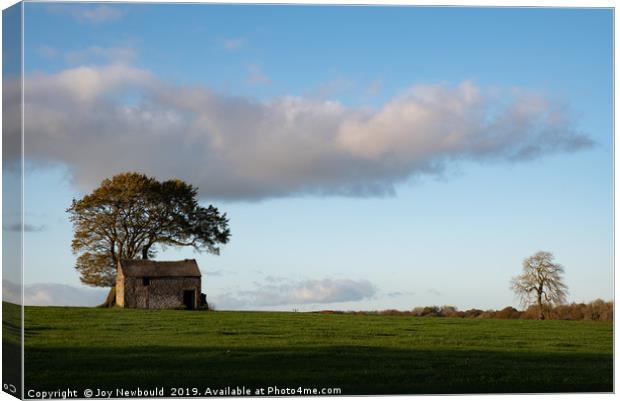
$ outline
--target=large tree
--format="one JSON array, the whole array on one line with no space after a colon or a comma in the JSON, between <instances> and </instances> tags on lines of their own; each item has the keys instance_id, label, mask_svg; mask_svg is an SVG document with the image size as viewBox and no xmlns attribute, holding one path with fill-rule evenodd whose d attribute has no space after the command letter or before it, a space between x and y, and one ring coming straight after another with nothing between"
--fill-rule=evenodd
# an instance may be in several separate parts
<instances>
[{"instance_id":1,"label":"large tree","mask_svg":"<svg viewBox=\"0 0 620 401\"><path fill-rule=\"evenodd\" d=\"M115 285L117 261L121 259L148 259L154 257L157 251L168 246L177 247L191 246L197 251L207 251L219 255L219 245L227 243L230 237L226 214L220 214L217 208L211 205L207 207L200 206L197 200L197 189L191 185L176 179L160 182L154 178L138 173L130 172L120 174L105 180L91 193L78 200L74 199L71 206L67 210L74 228L74 237L72 243L72 251L78 256L75 268L79 271L83 283L93 286L111 287ZM111 303L112 289L106 303Z\"/></svg>"},{"instance_id":2,"label":"large tree","mask_svg":"<svg viewBox=\"0 0 620 401\"><path fill-rule=\"evenodd\" d=\"M522 265L522 274L513 278L511 282L511 286L525 308L534 304L538 307L539 319L545 319L545 308L566 302L567 287L563 281L563 277L564 270L562 265L554 262L554 257L551 252L540 251L535 254L525 259Z\"/></svg>"}]
</instances>

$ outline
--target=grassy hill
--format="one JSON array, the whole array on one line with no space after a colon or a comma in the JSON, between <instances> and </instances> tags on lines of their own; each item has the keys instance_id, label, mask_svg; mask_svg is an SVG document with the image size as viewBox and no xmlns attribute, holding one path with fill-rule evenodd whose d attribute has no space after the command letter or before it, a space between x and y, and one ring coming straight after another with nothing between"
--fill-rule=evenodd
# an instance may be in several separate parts
<instances>
[{"instance_id":1,"label":"grassy hill","mask_svg":"<svg viewBox=\"0 0 620 401\"><path fill-rule=\"evenodd\" d=\"M340 387L343 394L394 394L431 393L613 391L612 324L603 322L430 318L391 316L327 315L307 313L165 311L44 307L27 307L26 312L26 388L56 389L68 386L78 389L147 386L214 388L229 386L264 387Z\"/></svg>"},{"instance_id":2,"label":"grassy hill","mask_svg":"<svg viewBox=\"0 0 620 401\"><path fill-rule=\"evenodd\" d=\"M21 316L21 308L17 305L6 302L2 302L2 362L4 369L2 373L3 384L9 384L15 386L16 392L14 395L21 396L19 389L21 385Z\"/></svg>"}]
</instances>

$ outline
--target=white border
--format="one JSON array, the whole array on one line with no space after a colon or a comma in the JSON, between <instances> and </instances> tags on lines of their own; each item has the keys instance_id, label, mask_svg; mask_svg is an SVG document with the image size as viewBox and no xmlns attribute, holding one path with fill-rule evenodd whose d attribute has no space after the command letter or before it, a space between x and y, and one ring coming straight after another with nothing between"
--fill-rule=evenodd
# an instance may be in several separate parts
<instances>
[{"instance_id":1,"label":"white border","mask_svg":"<svg viewBox=\"0 0 620 401\"><path fill-rule=\"evenodd\" d=\"M185 1L181 0L153 1L119 0L95 1L64 0L61 2L85 3L162 3L251 4L285 4L328 5L380 5L387 6L394 5L417 6L459 6L482 7L554 7L597 8L613 8L615 13L615 1L605 0L591 0L587 1L566 0L562 1L554 0L505 0L500 2L489 0L478 0L474 1L458 0L428 0L422 1L400 0L381 1L359 0L315 0L311 1L287 0L276 0L264 1L256 0L234 1ZM516 400L529 399L564 400L569 401L585 399L611 399L615 395L601 394L589 394L536 395L469 395L447 396L389 396L402 399L431 400L445 400L464 397L484 397L489 400ZM616 100L616 88L615 71L617 52L618 34L615 28L615 14L614 16L614 76L613 80L614 92L614 153L614 180L613 184L614 200L614 297L616 285L615 264L617 252L615 246L615 230L617 226L617 217L615 210L619 205L619 201L615 195L616 179L619 175L620 167L615 162L615 158L620 146L615 139L615 116L620 109ZM615 363L616 361L615 345L620 337L617 324L615 318L614 323L614 384L618 382L619 373ZM24 81L23 83L24 54L22 50L22 163L22 172L24 167L24 144L23 125L24 121L23 102ZM16 0L9 0L2 3L2 10L18 3ZM0 401L7 401L16 399L0 391ZM23 191L24 185L22 174L22 226L24 222L24 195ZM287 399L316 400L316 397L284 397ZM22 5L22 49L24 36L24 14ZM25 0L27 2L60 2L56 1ZM2 40L2 22L0 17L0 44ZM24 376L24 363L22 358L22 389ZM324 399L335 399L344 397L320 397ZM262 398L243 398L243 400L257 400ZM373 396L365 396L364 398L380 398ZM23 254L23 233L22 229L22 252ZM22 353L23 351L23 331L22 333ZM22 325L24 319L22 309ZM24 255L22 254L22 264Z\"/></svg>"}]
</instances>

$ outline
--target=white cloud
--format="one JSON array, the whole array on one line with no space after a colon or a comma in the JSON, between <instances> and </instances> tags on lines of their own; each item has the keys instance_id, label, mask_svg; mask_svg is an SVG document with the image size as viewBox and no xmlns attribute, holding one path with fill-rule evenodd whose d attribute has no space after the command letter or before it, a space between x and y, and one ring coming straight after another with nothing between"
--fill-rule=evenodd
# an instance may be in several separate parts
<instances>
[{"instance_id":1,"label":"white cloud","mask_svg":"<svg viewBox=\"0 0 620 401\"><path fill-rule=\"evenodd\" d=\"M227 50L232 51L237 50L244 46L245 42L245 40L241 38L226 38L228 39L223 39L221 42L223 48Z\"/></svg>"},{"instance_id":2,"label":"white cloud","mask_svg":"<svg viewBox=\"0 0 620 401\"><path fill-rule=\"evenodd\" d=\"M383 79L381 76L370 83L366 88L364 92L364 96L367 98L372 98L378 95L382 92L384 88L384 84Z\"/></svg>"},{"instance_id":3,"label":"white cloud","mask_svg":"<svg viewBox=\"0 0 620 401\"><path fill-rule=\"evenodd\" d=\"M93 24L95 25L120 19L123 14L120 9L104 4L93 6L82 6L68 5L66 9L69 10L70 14L78 21Z\"/></svg>"},{"instance_id":4,"label":"white cloud","mask_svg":"<svg viewBox=\"0 0 620 401\"><path fill-rule=\"evenodd\" d=\"M367 280L336 279L323 279L321 280L312 280L292 281L288 280L284 283L276 284L255 283L256 289L224 294L213 299L218 308L231 309L237 309L245 307L259 307L289 305L324 304L359 301L370 298L376 294L376 288Z\"/></svg>"},{"instance_id":5,"label":"white cloud","mask_svg":"<svg viewBox=\"0 0 620 401\"><path fill-rule=\"evenodd\" d=\"M62 284L48 283L25 285L23 289L24 301L24 305L39 306L95 306L100 304L104 301L109 289L97 288L76 287ZM21 303L21 291L18 285L4 280L3 283L3 299L15 303Z\"/></svg>"},{"instance_id":6,"label":"white cloud","mask_svg":"<svg viewBox=\"0 0 620 401\"><path fill-rule=\"evenodd\" d=\"M355 81L349 78L341 77L323 83L319 85L313 90L310 92L310 96L325 99L336 96L341 95L345 93L350 92L355 89L357 85Z\"/></svg>"},{"instance_id":7,"label":"white cloud","mask_svg":"<svg viewBox=\"0 0 620 401\"><path fill-rule=\"evenodd\" d=\"M414 292L404 291L406 292L400 291L393 291L395 292L390 292L385 294L386 297L391 298L397 298L407 296L415 295L415 293Z\"/></svg>"},{"instance_id":8,"label":"white cloud","mask_svg":"<svg viewBox=\"0 0 620 401\"><path fill-rule=\"evenodd\" d=\"M72 113L71 106L76 106L84 101L84 107L92 106L107 95L116 93L120 90L124 90L132 88L146 90L154 83L153 78L149 71L134 68L122 63L118 63L99 67L89 66L82 66L62 71L54 75L38 74L29 75L25 83L26 101L36 107L40 105L47 111L54 111L60 117L70 117ZM62 94L69 97L63 99L59 107L48 107L59 101ZM28 94L44 96L44 99L29 98ZM39 122L46 123L41 118ZM82 116L83 119L89 116Z\"/></svg>"},{"instance_id":9,"label":"white cloud","mask_svg":"<svg viewBox=\"0 0 620 401\"><path fill-rule=\"evenodd\" d=\"M208 276L219 277L224 275L226 273L222 270L213 270L209 271L203 270L201 271L203 275Z\"/></svg>"},{"instance_id":10,"label":"white cloud","mask_svg":"<svg viewBox=\"0 0 620 401\"><path fill-rule=\"evenodd\" d=\"M55 48L48 46L42 45L44 46L41 46L37 47L36 51L39 56L46 59L53 59L57 57L58 53L58 52Z\"/></svg>"},{"instance_id":11,"label":"white cloud","mask_svg":"<svg viewBox=\"0 0 620 401\"><path fill-rule=\"evenodd\" d=\"M575 128L566 109L539 94L521 91L492 94L468 81L455 85L419 85L408 89L378 108L351 108L334 101L285 95L264 101L218 94L202 86L175 85L166 83L147 70L119 63L102 66L71 68L55 74L28 75L25 79L25 128L28 163L61 163L69 167L76 184L83 190L90 190L105 178L122 171L138 170L161 178L178 177L198 186L204 198L247 200L303 194L361 196L378 196L394 194L396 184L416 175L438 173L446 166L461 160L514 162L560 152L571 152L590 146L591 140ZM18 106L19 86L7 81L5 88L8 109ZM140 93L139 102L127 105L125 94Z\"/></svg>"},{"instance_id":12,"label":"white cloud","mask_svg":"<svg viewBox=\"0 0 620 401\"><path fill-rule=\"evenodd\" d=\"M255 64L251 64L247 66L248 73L247 80L249 83L258 85L259 84L270 84L271 82L270 78L262 72L259 66Z\"/></svg>"},{"instance_id":13,"label":"white cloud","mask_svg":"<svg viewBox=\"0 0 620 401\"><path fill-rule=\"evenodd\" d=\"M20 286L14 283L3 278L2 283L2 301L9 302L15 304L21 304L22 300L22 292Z\"/></svg>"},{"instance_id":14,"label":"white cloud","mask_svg":"<svg viewBox=\"0 0 620 401\"><path fill-rule=\"evenodd\" d=\"M129 63L133 61L137 58L137 53L134 48L123 46L110 47L90 46L83 49L67 52L65 55L65 61L71 64L83 64L92 61L96 61L110 63Z\"/></svg>"}]
</instances>

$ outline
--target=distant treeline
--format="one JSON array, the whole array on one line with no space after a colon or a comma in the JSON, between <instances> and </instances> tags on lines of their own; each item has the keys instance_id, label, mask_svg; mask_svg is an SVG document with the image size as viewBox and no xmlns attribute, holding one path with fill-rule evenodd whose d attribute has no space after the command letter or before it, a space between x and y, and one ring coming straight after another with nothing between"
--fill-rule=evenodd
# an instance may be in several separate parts
<instances>
[{"instance_id":1,"label":"distant treeline","mask_svg":"<svg viewBox=\"0 0 620 401\"><path fill-rule=\"evenodd\" d=\"M527 319L536 320L539 316L539 311L537 306L531 306L527 309L522 311L510 306L500 310L489 310L471 309L464 311L459 311L455 306L428 306L426 307L417 307L409 311L403 311L392 309L380 311L343 311L325 310L318 312L324 314L364 314L427 317L447 317L493 319ZM588 303L575 303L559 305L545 309L545 313L546 319L559 320L583 320L606 321L613 321L613 316L614 302L598 299Z\"/></svg>"}]
</instances>

